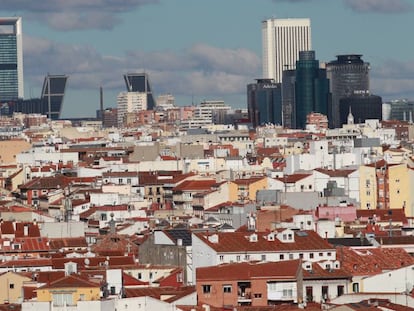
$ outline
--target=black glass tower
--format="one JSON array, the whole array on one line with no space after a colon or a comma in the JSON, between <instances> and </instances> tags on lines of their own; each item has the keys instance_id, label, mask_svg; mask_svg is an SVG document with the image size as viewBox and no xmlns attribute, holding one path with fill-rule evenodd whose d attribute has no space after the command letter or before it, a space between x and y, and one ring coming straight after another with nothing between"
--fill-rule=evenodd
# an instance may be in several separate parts
<instances>
[{"instance_id":1,"label":"black glass tower","mask_svg":"<svg viewBox=\"0 0 414 311\"><path fill-rule=\"evenodd\" d=\"M296 63L295 92L296 128L305 128L307 115L312 112L316 112L327 115L330 96L329 89L329 81L326 76L326 70L319 68L319 61L315 59L315 51L301 51L299 54L299 59Z\"/></svg>"},{"instance_id":2,"label":"black glass tower","mask_svg":"<svg viewBox=\"0 0 414 311\"><path fill-rule=\"evenodd\" d=\"M346 55L338 55L336 60L329 62L326 66L327 76L330 81L330 90L332 94L331 115L328 116L330 128L335 128L340 126L340 109L339 105L342 98L348 97L358 93L363 93L369 91L369 63L364 62L362 59L362 55L356 54L350 54Z\"/></svg>"},{"instance_id":3,"label":"black glass tower","mask_svg":"<svg viewBox=\"0 0 414 311\"><path fill-rule=\"evenodd\" d=\"M340 125L346 124L349 113L351 112L353 116L355 123L363 123L369 119L373 119L382 120L382 97L375 95L366 94L356 94L351 96L345 97L340 100Z\"/></svg>"},{"instance_id":4,"label":"black glass tower","mask_svg":"<svg viewBox=\"0 0 414 311\"><path fill-rule=\"evenodd\" d=\"M147 110L153 110L156 105L153 94L152 95L152 90L148 75L147 73L128 73L124 75L124 79L126 84L127 91L130 92L137 92L146 93L147 95Z\"/></svg>"},{"instance_id":5,"label":"black glass tower","mask_svg":"<svg viewBox=\"0 0 414 311\"><path fill-rule=\"evenodd\" d=\"M281 89L281 83L275 83L273 79L256 79L257 83L248 84L247 87L248 111L250 121L254 127L268 123L282 125L282 112Z\"/></svg>"},{"instance_id":6,"label":"black glass tower","mask_svg":"<svg viewBox=\"0 0 414 311\"><path fill-rule=\"evenodd\" d=\"M56 120L60 118L68 76L64 75L47 75L45 78L42 89L41 97L25 100L21 99L2 104L0 111L1 115L11 115L15 112L19 112L27 114L34 113L42 114L53 120Z\"/></svg>"}]
</instances>

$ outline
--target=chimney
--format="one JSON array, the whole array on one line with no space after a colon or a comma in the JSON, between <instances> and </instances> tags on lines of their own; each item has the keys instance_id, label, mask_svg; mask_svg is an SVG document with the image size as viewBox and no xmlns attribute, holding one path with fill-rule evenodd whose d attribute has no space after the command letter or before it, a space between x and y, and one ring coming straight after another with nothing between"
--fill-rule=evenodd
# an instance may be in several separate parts
<instances>
[{"instance_id":1,"label":"chimney","mask_svg":"<svg viewBox=\"0 0 414 311\"><path fill-rule=\"evenodd\" d=\"M100 113L102 124L104 120L103 100L103 89L101 85L100 87Z\"/></svg>"}]
</instances>

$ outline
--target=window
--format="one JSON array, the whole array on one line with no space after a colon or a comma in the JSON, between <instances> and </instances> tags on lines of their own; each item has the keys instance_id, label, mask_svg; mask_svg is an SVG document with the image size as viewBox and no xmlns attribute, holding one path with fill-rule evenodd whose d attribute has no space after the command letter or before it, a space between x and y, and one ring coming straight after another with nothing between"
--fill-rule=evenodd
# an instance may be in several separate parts
<instances>
[{"instance_id":1,"label":"window","mask_svg":"<svg viewBox=\"0 0 414 311\"><path fill-rule=\"evenodd\" d=\"M354 293L358 293L359 291L359 283L354 283L353 282L352 287Z\"/></svg>"},{"instance_id":2,"label":"window","mask_svg":"<svg viewBox=\"0 0 414 311\"><path fill-rule=\"evenodd\" d=\"M127 184L131 184L131 178L127 178Z\"/></svg>"},{"instance_id":3,"label":"window","mask_svg":"<svg viewBox=\"0 0 414 311\"><path fill-rule=\"evenodd\" d=\"M338 297L343 295L344 293L344 286L342 285L338 285L337 288L337 295Z\"/></svg>"},{"instance_id":4,"label":"window","mask_svg":"<svg viewBox=\"0 0 414 311\"><path fill-rule=\"evenodd\" d=\"M314 257L314 253L310 253L309 256L310 259L313 259Z\"/></svg>"},{"instance_id":5,"label":"window","mask_svg":"<svg viewBox=\"0 0 414 311\"><path fill-rule=\"evenodd\" d=\"M118 184L122 184L123 183L123 179L121 178L118 179Z\"/></svg>"},{"instance_id":6,"label":"window","mask_svg":"<svg viewBox=\"0 0 414 311\"><path fill-rule=\"evenodd\" d=\"M294 255L293 254L289 254L289 259L292 260L294 259Z\"/></svg>"},{"instance_id":7,"label":"window","mask_svg":"<svg viewBox=\"0 0 414 311\"><path fill-rule=\"evenodd\" d=\"M14 289L14 284L12 283L9 284L9 289Z\"/></svg>"},{"instance_id":8,"label":"window","mask_svg":"<svg viewBox=\"0 0 414 311\"><path fill-rule=\"evenodd\" d=\"M293 290L291 289L283 289L283 296L286 297L292 297L293 295Z\"/></svg>"},{"instance_id":9,"label":"window","mask_svg":"<svg viewBox=\"0 0 414 311\"><path fill-rule=\"evenodd\" d=\"M304 254L302 253L300 253L299 256L300 259L303 259L304 258Z\"/></svg>"},{"instance_id":10,"label":"window","mask_svg":"<svg viewBox=\"0 0 414 311\"><path fill-rule=\"evenodd\" d=\"M329 252L328 251L327 256L331 256L331 252Z\"/></svg>"},{"instance_id":11,"label":"window","mask_svg":"<svg viewBox=\"0 0 414 311\"><path fill-rule=\"evenodd\" d=\"M260 293L254 293L254 298L262 298L262 294Z\"/></svg>"},{"instance_id":12,"label":"window","mask_svg":"<svg viewBox=\"0 0 414 311\"><path fill-rule=\"evenodd\" d=\"M249 260L250 259L250 255L249 254L245 254L245 260Z\"/></svg>"},{"instance_id":13,"label":"window","mask_svg":"<svg viewBox=\"0 0 414 311\"><path fill-rule=\"evenodd\" d=\"M141 280L142 278L142 273L138 273L138 279Z\"/></svg>"},{"instance_id":14,"label":"window","mask_svg":"<svg viewBox=\"0 0 414 311\"><path fill-rule=\"evenodd\" d=\"M323 300L327 300L329 298L328 293L328 286L322 286L322 298Z\"/></svg>"},{"instance_id":15,"label":"window","mask_svg":"<svg viewBox=\"0 0 414 311\"><path fill-rule=\"evenodd\" d=\"M107 219L107 215L104 213L103 212L100 216L101 221L106 221Z\"/></svg>"},{"instance_id":16,"label":"window","mask_svg":"<svg viewBox=\"0 0 414 311\"><path fill-rule=\"evenodd\" d=\"M293 237L292 234L288 234L288 240L292 240Z\"/></svg>"},{"instance_id":17,"label":"window","mask_svg":"<svg viewBox=\"0 0 414 311\"><path fill-rule=\"evenodd\" d=\"M323 257L323 253L321 253L323 252L319 253L319 257Z\"/></svg>"},{"instance_id":18,"label":"window","mask_svg":"<svg viewBox=\"0 0 414 311\"><path fill-rule=\"evenodd\" d=\"M241 258L240 255L237 255L236 257L236 261L240 261Z\"/></svg>"},{"instance_id":19,"label":"window","mask_svg":"<svg viewBox=\"0 0 414 311\"><path fill-rule=\"evenodd\" d=\"M220 255L219 258L220 261L224 261L224 255Z\"/></svg>"},{"instance_id":20,"label":"window","mask_svg":"<svg viewBox=\"0 0 414 311\"><path fill-rule=\"evenodd\" d=\"M60 306L69 305L73 305L72 293L53 293L52 296L53 306Z\"/></svg>"},{"instance_id":21,"label":"window","mask_svg":"<svg viewBox=\"0 0 414 311\"><path fill-rule=\"evenodd\" d=\"M116 290L115 286L111 286L110 289L110 293L111 295L115 295L116 294Z\"/></svg>"},{"instance_id":22,"label":"window","mask_svg":"<svg viewBox=\"0 0 414 311\"><path fill-rule=\"evenodd\" d=\"M230 285L223 285L223 293L231 293L232 291L232 286Z\"/></svg>"},{"instance_id":23,"label":"window","mask_svg":"<svg viewBox=\"0 0 414 311\"><path fill-rule=\"evenodd\" d=\"M262 254L261 256L261 260L264 261L266 260L266 255Z\"/></svg>"},{"instance_id":24,"label":"window","mask_svg":"<svg viewBox=\"0 0 414 311\"><path fill-rule=\"evenodd\" d=\"M202 289L204 294L209 294L211 291L211 285L202 285Z\"/></svg>"},{"instance_id":25,"label":"window","mask_svg":"<svg viewBox=\"0 0 414 311\"><path fill-rule=\"evenodd\" d=\"M284 255L282 254L280 254L279 257L280 260L284 260Z\"/></svg>"}]
</instances>

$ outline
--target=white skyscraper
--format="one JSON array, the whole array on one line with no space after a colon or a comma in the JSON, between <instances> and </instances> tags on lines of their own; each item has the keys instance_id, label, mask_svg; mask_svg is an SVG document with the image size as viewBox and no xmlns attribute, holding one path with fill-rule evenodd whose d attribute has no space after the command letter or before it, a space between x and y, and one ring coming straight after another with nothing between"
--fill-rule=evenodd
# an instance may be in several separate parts
<instances>
[{"instance_id":1,"label":"white skyscraper","mask_svg":"<svg viewBox=\"0 0 414 311\"><path fill-rule=\"evenodd\" d=\"M299 57L299 51L304 51L311 50L311 30L310 19L306 18L302 18L298 19L269 19L262 22L263 65L263 78L267 78L274 79L276 83L282 82L282 71L288 69L295 69L296 62Z\"/></svg>"}]
</instances>

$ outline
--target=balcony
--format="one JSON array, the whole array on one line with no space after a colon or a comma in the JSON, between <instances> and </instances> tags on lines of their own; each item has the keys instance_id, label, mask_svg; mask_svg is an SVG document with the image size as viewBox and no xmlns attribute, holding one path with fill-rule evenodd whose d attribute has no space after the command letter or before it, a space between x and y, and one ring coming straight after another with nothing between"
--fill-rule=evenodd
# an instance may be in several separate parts
<instances>
[{"instance_id":1,"label":"balcony","mask_svg":"<svg viewBox=\"0 0 414 311\"><path fill-rule=\"evenodd\" d=\"M251 283L249 282L238 282L237 287L238 285L238 304L241 305L251 305L252 299L251 287Z\"/></svg>"}]
</instances>

